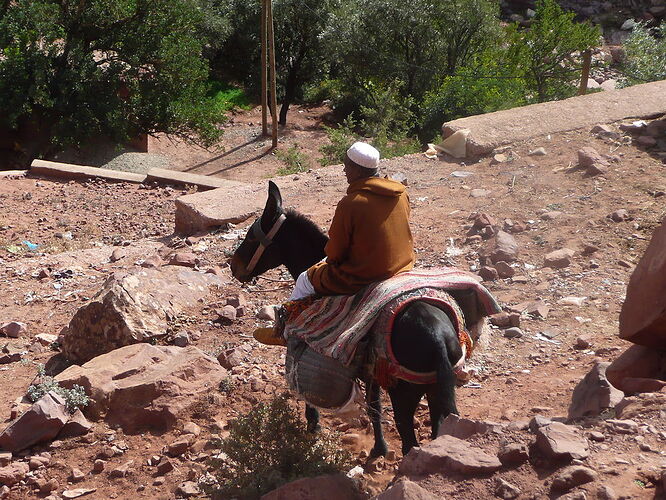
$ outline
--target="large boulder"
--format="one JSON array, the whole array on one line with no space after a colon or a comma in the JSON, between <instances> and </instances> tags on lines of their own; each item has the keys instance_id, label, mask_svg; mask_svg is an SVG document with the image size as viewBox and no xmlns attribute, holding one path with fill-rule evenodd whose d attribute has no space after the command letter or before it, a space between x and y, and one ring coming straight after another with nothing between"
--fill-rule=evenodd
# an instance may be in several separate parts
<instances>
[{"instance_id":1,"label":"large boulder","mask_svg":"<svg viewBox=\"0 0 666 500\"><path fill-rule=\"evenodd\" d=\"M353 480L341 474L326 475L310 478L304 478L286 484L281 487L262 496L260 500L321 500L338 499L359 500L363 497L357 489Z\"/></svg>"},{"instance_id":2,"label":"large boulder","mask_svg":"<svg viewBox=\"0 0 666 500\"><path fill-rule=\"evenodd\" d=\"M443 435L420 448L413 448L404 458L400 466L399 473L408 476L424 476L436 473L448 475L463 475L470 476L491 474L501 468L502 464L496 456L487 454L482 449L471 447L466 441L447 435Z\"/></svg>"},{"instance_id":3,"label":"large boulder","mask_svg":"<svg viewBox=\"0 0 666 500\"><path fill-rule=\"evenodd\" d=\"M62 348L66 357L76 362L85 362L97 356L121 347L166 335L169 320L207 295L210 287L223 284L222 279L213 274L204 274L178 266L166 266L159 269L144 269L115 273L107 279L102 288L93 299L77 311L67 327L62 330Z\"/></svg>"},{"instance_id":4,"label":"large boulder","mask_svg":"<svg viewBox=\"0 0 666 500\"><path fill-rule=\"evenodd\" d=\"M598 415L605 409L612 408L621 401L624 396L622 392L611 385L606 377L606 370L611 363L606 362L597 362L586 376L579 383L573 391L572 398L568 413L568 419L574 419L586 416L594 416Z\"/></svg>"},{"instance_id":5,"label":"large boulder","mask_svg":"<svg viewBox=\"0 0 666 500\"><path fill-rule=\"evenodd\" d=\"M0 435L0 449L12 452L20 451L38 443L48 441L56 437L70 417L65 405L65 401L57 393L51 392L42 397L3 431Z\"/></svg>"},{"instance_id":6,"label":"large boulder","mask_svg":"<svg viewBox=\"0 0 666 500\"><path fill-rule=\"evenodd\" d=\"M620 337L633 343L648 346L666 351L666 219L661 224L654 232L651 240L643 256L637 265L630 279L627 289L626 298L620 313Z\"/></svg>"},{"instance_id":7,"label":"large boulder","mask_svg":"<svg viewBox=\"0 0 666 500\"><path fill-rule=\"evenodd\" d=\"M614 387L627 394L650 392L657 392L666 387L666 349L661 350L639 345L634 345L629 348L610 364L606 370L607 379Z\"/></svg>"},{"instance_id":8,"label":"large boulder","mask_svg":"<svg viewBox=\"0 0 666 500\"><path fill-rule=\"evenodd\" d=\"M81 366L71 366L55 378L62 386L70 388L75 384L81 385L90 397L90 403L84 410L85 415L94 420L105 418L110 425L120 425L128 434L146 430L165 431L174 427L179 415L196 400L214 390L227 375L226 370L214 359L193 346L183 348L168 346L154 346L144 343L127 346L97 357Z\"/></svg>"}]
</instances>

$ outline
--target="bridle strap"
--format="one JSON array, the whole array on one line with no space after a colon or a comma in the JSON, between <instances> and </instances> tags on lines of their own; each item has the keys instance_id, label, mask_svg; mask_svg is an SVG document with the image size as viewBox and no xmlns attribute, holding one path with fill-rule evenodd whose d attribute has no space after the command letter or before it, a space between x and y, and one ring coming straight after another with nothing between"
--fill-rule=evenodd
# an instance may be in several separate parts
<instances>
[{"instance_id":1,"label":"bridle strap","mask_svg":"<svg viewBox=\"0 0 666 500\"><path fill-rule=\"evenodd\" d=\"M252 272L256 266L266 248L273 243L273 239L286 219L284 212L277 219L267 234L264 234L261 225L261 218L257 219L253 224L251 230L254 237L259 240L259 244L246 268L248 274Z\"/></svg>"}]
</instances>

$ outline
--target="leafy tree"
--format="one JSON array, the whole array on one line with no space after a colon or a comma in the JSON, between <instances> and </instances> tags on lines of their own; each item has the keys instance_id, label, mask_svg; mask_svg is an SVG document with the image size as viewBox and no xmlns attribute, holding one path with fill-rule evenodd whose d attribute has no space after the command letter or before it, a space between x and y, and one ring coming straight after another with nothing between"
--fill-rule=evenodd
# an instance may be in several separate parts
<instances>
[{"instance_id":1,"label":"leafy tree","mask_svg":"<svg viewBox=\"0 0 666 500\"><path fill-rule=\"evenodd\" d=\"M220 118L206 99L207 66L201 56L201 39L195 34L201 25L201 11L189 0L93 0L78 2L54 0L18 0L4 3L0 9L0 110L0 130L14 132L27 159L71 145L77 145L100 134L121 142L140 133L166 132L200 139L204 142L213 142L220 134L214 123Z\"/></svg>"},{"instance_id":2,"label":"leafy tree","mask_svg":"<svg viewBox=\"0 0 666 500\"><path fill-rule=\"evenodd\" d=\"M508 29L510 60L514 61L516 71L524 77L527 85L539 102L569 97L575 93L574 83L579 79L581 62L576 55L598 44L600 37L599 29L586 23L574 23L574 13L565 11L553 0L537 0L535 17L529 29L521 31L516 23Z\"/></svg>"},{"instance_id":3,"label":"leafy tree","mask_svg":"<svg viewBox=\"0 0 666 500\"><path fill-rule=\"evenodd\" d=\"M286 124L289 106L298 99L302 97L305 86L320 76L327 60L325 47L321 36L328 22L330 14L338 4L340 0L273 0L276 65L277 69L276 76L279 87L278 96L281 103L279 114L279 124ZM222 48L213 58L213 65L217 67L222 66L219 74L224 77L239 80L259 95L261 58L260 53L260 29L261 1L231 0L229 4L229 19L235 28Z\"/></svg>"},{"instance_id":4,"label":"leafy tree","mask_svg":"<svg viewBox=\"0 0 666 500\"><path fill-rule=\"evenodd\" d=\"M638 23L633 29L631 34L624 44L626 55L626 62L623 68L628 74L620 81L621 87L651 81L666 79L666 23L662 22L660 26L654 27L654 37L644 23Z\"/></svg>"}]
</instances>

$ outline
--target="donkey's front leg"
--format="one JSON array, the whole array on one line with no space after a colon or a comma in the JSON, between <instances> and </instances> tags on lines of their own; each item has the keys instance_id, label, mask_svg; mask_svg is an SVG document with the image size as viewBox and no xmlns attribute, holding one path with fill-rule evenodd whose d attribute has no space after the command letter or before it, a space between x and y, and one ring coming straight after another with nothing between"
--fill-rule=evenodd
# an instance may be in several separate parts
<instances>
[{"instance_id":1,"label":"donkey's front leg","mask_svg":"<svg viewBox=\"0 0 666 500\"><path fill-rule=\"evenodd\" d=\"M320 431L319 418L319 414L318 410L314 407L306 403L305 414L307 422L307 431L312 433Z\"/></svg>"},{"instance_id":2,"label":"donkey's front leg","mask_svg":"<svg viewBox=\"0 0 666 500\"><path fill-rule=\"evenodd\" d=\"M381 456L386 456L388 449L384 437L381 423L382 411L380 395L380 388L378 384L371 380L366 383L366 395L367 411L372 423L375 442L374 446L370 452L370 457L373 458Z\"/></svg>"}]
</instances>

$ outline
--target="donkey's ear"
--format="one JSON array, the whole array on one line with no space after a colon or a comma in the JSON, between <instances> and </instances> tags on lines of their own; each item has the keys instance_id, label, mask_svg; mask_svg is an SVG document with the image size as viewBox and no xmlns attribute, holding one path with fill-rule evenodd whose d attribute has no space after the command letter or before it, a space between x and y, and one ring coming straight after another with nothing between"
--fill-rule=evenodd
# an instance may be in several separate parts
<instances>
[{"instance_id":1,"label":"donkey's ear","mask_svg":"<svg viewBox=\"0 0 666 500\"><path fill-rule=\"evenodd\" d=\"M262 218L265 217L267 222L272 222L282 211L282 200L280 191L277 185L271 181L269 181L268 197Z\"/></svg>"}]
</instances>

